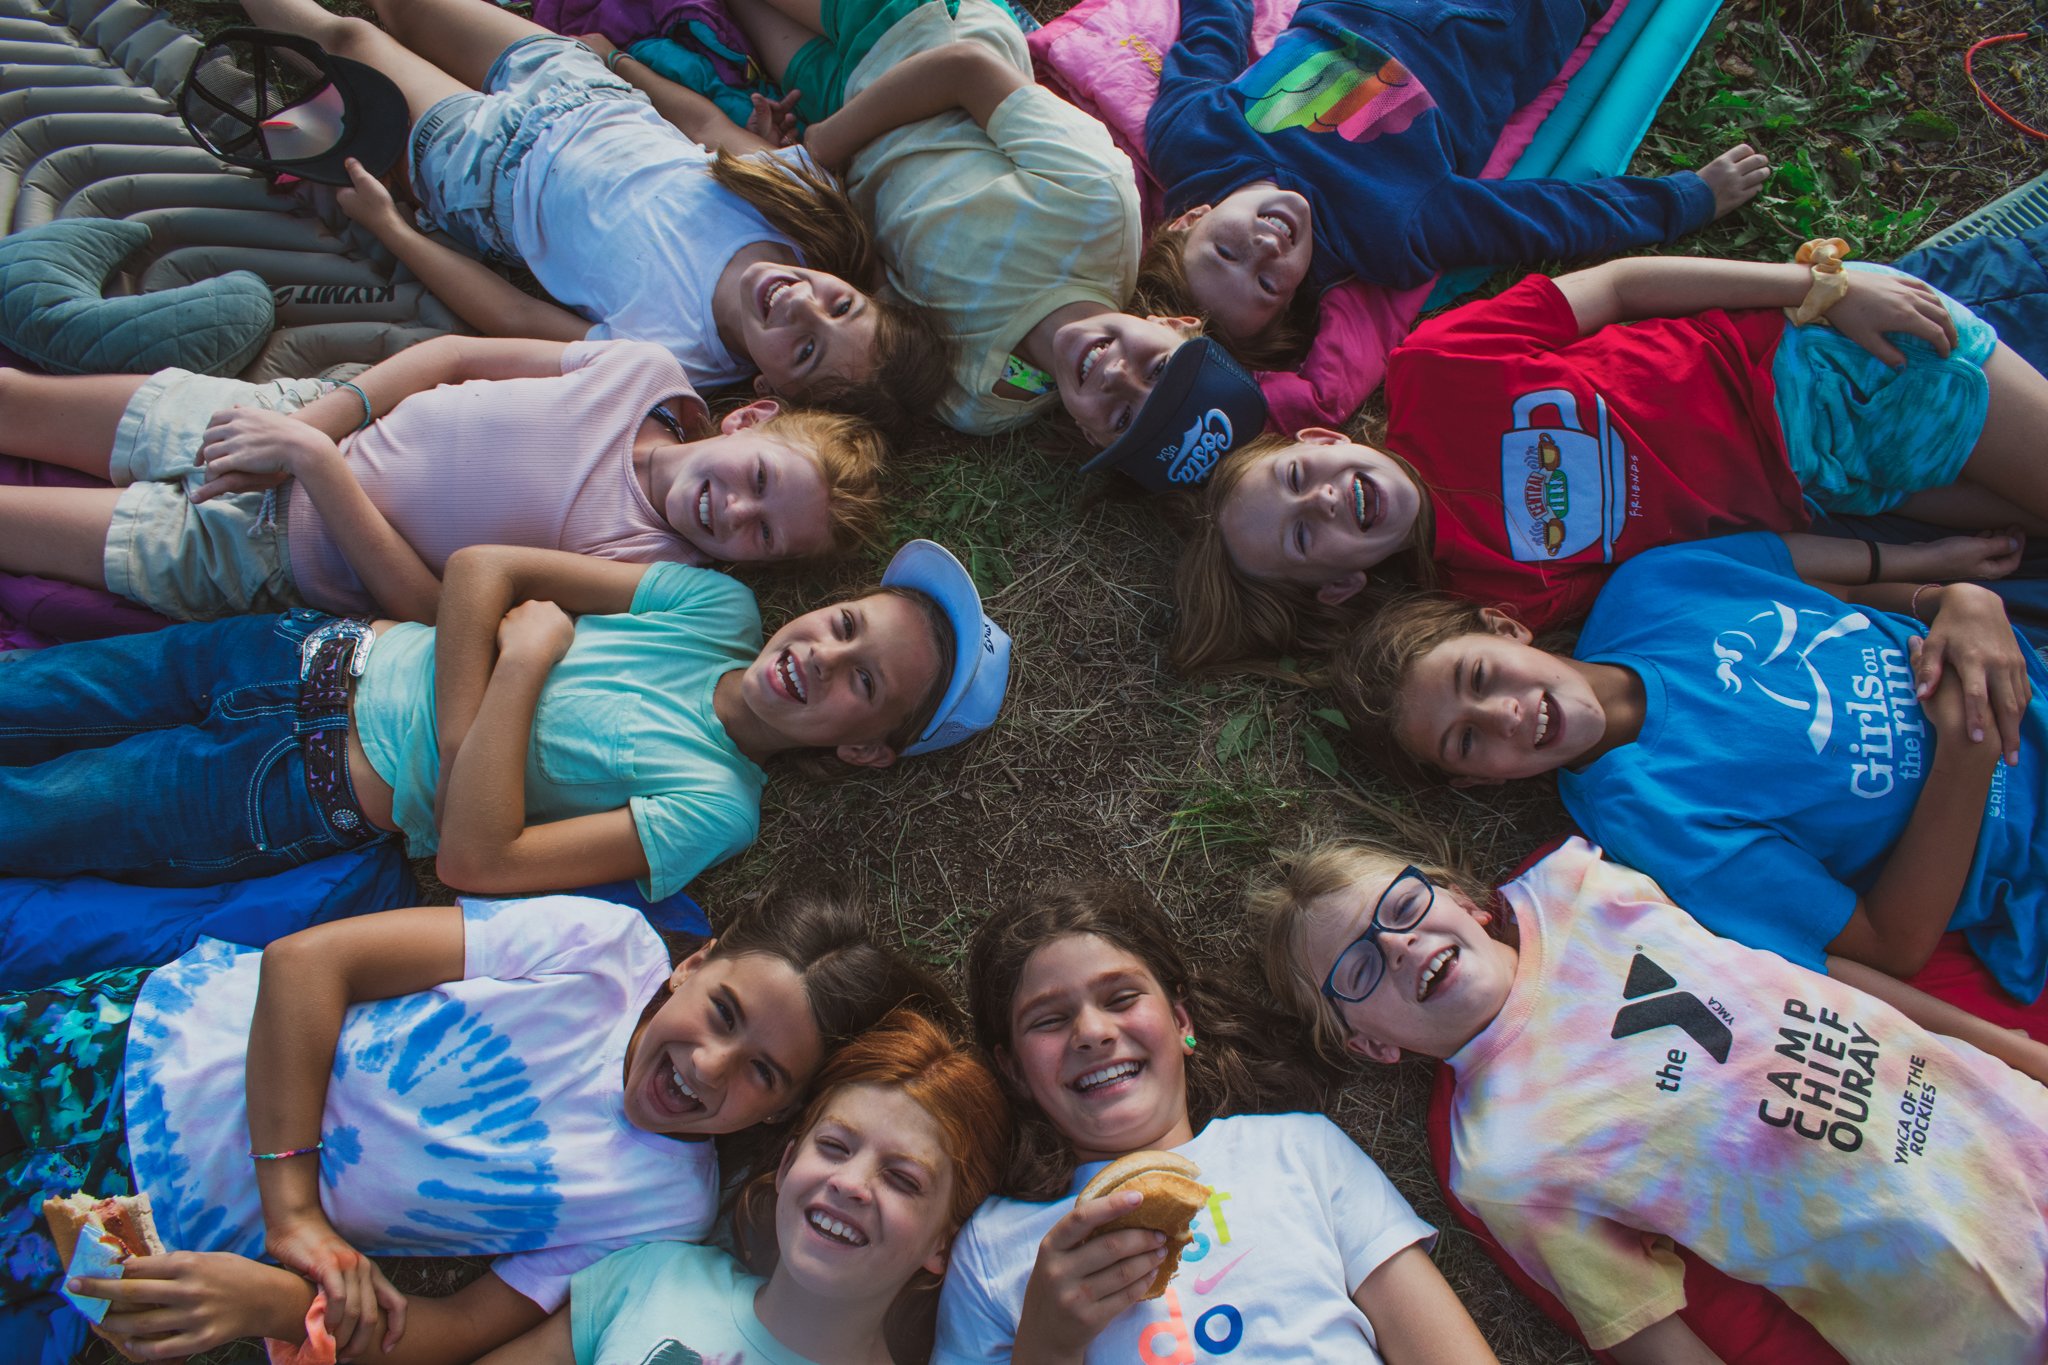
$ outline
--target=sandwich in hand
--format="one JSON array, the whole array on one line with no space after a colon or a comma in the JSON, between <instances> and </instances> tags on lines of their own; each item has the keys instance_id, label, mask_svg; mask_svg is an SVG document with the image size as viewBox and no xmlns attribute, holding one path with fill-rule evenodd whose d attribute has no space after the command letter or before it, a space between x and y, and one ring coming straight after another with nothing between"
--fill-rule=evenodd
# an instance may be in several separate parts
<instances>
[{"instance_id":1,"label":"sandwich in hand","mask_svg":"<svg viewBox=\"0 0 2048 1365\"><path fill-rule=\"evenodd\" d=\"M1088 1182L1078 1196L1077 1203L1130 1191L1140 1193L1144 1200L1137 1208L1104 1224L1096 1235L1132 1227L1164 1233L1166 1254L1144 1298L1153 1299L1162 1296L1177 1269L1181 1252L1192 1240L1191 1221L1207 1203L1213 1190L1199 1181L1199 1167L1189 1159L1168 1151L1140 1151L1113 1161Z\"/></svg>"},{"instance_id":2,"label":"sandwich in hand","mask_svg":"<svg viewBox=\"0 0 2048 1365\"><path fill-rule=\"evenodd\" d=\"M167 1254L157 1231L148 1197L141 1194L100 1199L81 1193L66 1198L47 1198L42 1207L66 1277L121 1277L121 1264L132 1257ZM67 1290L64 1295L97 1326L109 1308L107 1300L72 1294Z\"/></svg>"}]
</instances>

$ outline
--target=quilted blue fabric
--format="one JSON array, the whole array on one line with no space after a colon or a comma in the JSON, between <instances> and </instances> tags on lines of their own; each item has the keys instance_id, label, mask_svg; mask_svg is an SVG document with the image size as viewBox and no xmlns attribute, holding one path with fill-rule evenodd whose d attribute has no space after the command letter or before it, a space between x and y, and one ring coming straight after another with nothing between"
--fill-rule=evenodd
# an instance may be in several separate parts
<instances>
[{"instance_id":1,"label":"quilted blue fabric","mask_svg":"<svg viewBox=\"0 0 2048 1365\"><path fill-rule=\"evenodd\" d=\"M173 289L115 298L102 297L106 281L121 261L146 244L151 234L146 224L122 220L78 218L56 220L0 239L0 343L49 371L65 373L146 373L172 366L215 375L235 375L253 359L273 327L275 315L270 289L257 275L243 270Z\"/></svg>"}]
</instances>

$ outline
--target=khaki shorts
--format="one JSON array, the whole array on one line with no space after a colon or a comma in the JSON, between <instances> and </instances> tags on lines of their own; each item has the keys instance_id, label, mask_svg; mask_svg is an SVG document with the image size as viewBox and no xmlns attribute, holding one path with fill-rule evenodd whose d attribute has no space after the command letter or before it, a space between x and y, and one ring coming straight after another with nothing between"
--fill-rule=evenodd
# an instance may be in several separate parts
<instances>
[{"instance_id":1,"label":"khaki shorts","mask_svg":"<svg viewBox=\"0 0 2048 1365\"><path fill-rule=\"evenodd\" d=\"M239 404L290 413L323 394L324 386L315 379L287 379L259 385L172 368L154 374L140 388L120 418L110 459L110 478L123 489L110 524L102 565L109 590L179 620L202 620L306 605L292 581L284 521L288 485L267 493L231 494L193 505L188 494L206 480L197 458L211 415Z\"/></svg>"}]
</instances>

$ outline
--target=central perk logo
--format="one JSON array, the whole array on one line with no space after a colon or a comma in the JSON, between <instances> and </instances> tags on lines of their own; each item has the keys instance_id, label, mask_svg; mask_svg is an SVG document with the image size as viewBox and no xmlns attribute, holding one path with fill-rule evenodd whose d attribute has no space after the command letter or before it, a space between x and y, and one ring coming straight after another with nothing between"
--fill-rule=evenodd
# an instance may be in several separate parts
<instances>
[{"instance_id":1,"label":"central perk logo","mask_svg":"<svg viewBox=\"0 0 2048 1365\"><path fill-rule=\"evenodd\" d=\"M1613 545L1627 517L1626 449L1611 427L1605 399L1595 396L1594 428L1589 432L1581 420L1577 396L1569 390L1556 387L1520 395L1512 406L1513 429L1503 433L1501 451L1502 489L1508 546L1516 561L1531 562L1568 558L1597 544L1603 560L1613 561ZM1555 413L1555 422L1539 425L1536 417L1547 409Z\"/></svg>"}]
</instances>

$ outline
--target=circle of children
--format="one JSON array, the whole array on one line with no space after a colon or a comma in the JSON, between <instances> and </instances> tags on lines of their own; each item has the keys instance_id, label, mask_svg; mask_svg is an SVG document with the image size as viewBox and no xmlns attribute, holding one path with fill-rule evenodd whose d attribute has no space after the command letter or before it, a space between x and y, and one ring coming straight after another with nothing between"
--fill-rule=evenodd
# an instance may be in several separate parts
<instances>
[{"instance_id":1,"label":"circle of children","mask_svg":"<svg viewBox=\"0 0 2048 1365\"><path fill-rule=\"evenodd\" d=\"M1292 367L1326 286L1354 279L1403 290L1452 267L1606 255L1683 235L1754 196L1769 167L1741 145L1694 173L1575 182L1475 177L1504 122L1557 72L1603 7L1574 0L1309 0L1257 61L1245 0L1186 0L1145 132L1166 215L1145 244L1132 165L1098 121L1036 84L1018 24L991 0L734 0L732 16L787 99L758 101L747 128L603 40L560 36L477 0L377 0L378 23L293 0L243 0L251 20L382 74L410 114L399 172L418 217L356 162L343 204L480 334L420 343L344 382L0 373L9 448L113 483L0 495L0 568L106 588L187 624L0 658L0 872L205 887L391 839L472 899L333 920L252 949L219 943L6 996L0 1291L68 1353L74 1313L133 1359L171 1359L257 1335L287 1360L887 1361L1493 1360L1429 1253L1436 1233L1318 1106L1330 1065L1439 1058L1447 1190L1521 1283L1614 1360L2048 1360L2048 1050L2020 1030L2048 975L2048 677L1989 589L2048 515L2048 382L1963 304L1879 266L1632 257L1521 283L1428 320L1390 358L1384 431L1269 433L1255 367ZM874 591L765 628L735 566L841 555L877 534L883 432L929 412L970 433L1014 428L1058 403L1114 472L1194 501L1171 652L1183 671L1321 658L1359 742L1418 783L1550 780L1583 832L1489 889L1442 849L1324 841L1279 858L1245 894L1266 945L1263 992L1190 960L1142 889L1101 878L1025 888L972 938L965 1016L839 895L769 893L677 959L638 911L557 890L629 878L660 899L756 838L765 765L783 753L878 767L967 740L997 719L1011 648L958 561L930 541L902 546ZM1106 1161L1178 1148L1212 1190L1187 1236L1112 1224L1140 1195L1073 1198ZM96 1270L58 1261L42 1202L146 1195L165 1251ZM494 1256L488 1271L447 1297L400 1294L371 1257ZM1812 514L1909 513L1962 534L1893 546L1809 532ZM751 380L753 400L714 420L699 391ZM555 303L515 289L482 258L522 262Z\"/></svg>"}]
</instances>

